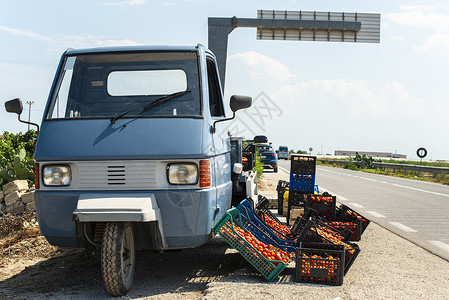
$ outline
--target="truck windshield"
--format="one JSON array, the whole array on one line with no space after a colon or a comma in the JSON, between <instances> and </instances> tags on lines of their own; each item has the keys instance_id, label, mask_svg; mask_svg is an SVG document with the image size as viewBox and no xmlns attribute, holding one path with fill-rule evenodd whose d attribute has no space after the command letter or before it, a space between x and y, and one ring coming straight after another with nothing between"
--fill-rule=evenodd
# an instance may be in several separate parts
<instances>
[{"instance_id":1,"label":"truck windshield","mask_svg":"<svg viewBox=\"0 0 449 300\"><path fill-rule=\"evenodd\" d=\"M201 115L198 65L196 52L154 52L140 53L104 53L86 54L66 57L63 68L50 104L46 119L74 118L78 119L89 118L115 118L126 112L123 118L147 117L197 116ZM179 97L153 105L151 103L165 96L180 92Z\"/></svg>"}]
</instances>

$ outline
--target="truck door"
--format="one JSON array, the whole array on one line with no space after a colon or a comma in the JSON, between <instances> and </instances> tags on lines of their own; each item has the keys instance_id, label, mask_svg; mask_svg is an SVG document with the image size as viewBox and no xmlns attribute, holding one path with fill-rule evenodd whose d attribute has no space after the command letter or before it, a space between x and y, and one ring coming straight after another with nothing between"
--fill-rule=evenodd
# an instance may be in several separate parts
<instances>
[{"instance_id":1,"label":"truck door","mask_svg":"<svg viewBox=\"0 0 449 300\"><path fill-rule=\"evenodd\" d=\"M230 172L231 168L230 163L230 141L227 129L228 124L225 122L220 122L216 124L215 134L211 132L211 139L212 143L211 148L215 155L212 160L213 161L214 171L215 175L213 179L216 187L217 187L217 207L220 207L220 211L227 210L229 207L224 206L230 206L230 202L232 190L230 178ZM207 68L208 87L209 99L209 107L211 118L211 126L214 121L226 118L223 103L223 99L217 70L215 62L212 58L206 58Z\"/></svg>"}]
</instances>

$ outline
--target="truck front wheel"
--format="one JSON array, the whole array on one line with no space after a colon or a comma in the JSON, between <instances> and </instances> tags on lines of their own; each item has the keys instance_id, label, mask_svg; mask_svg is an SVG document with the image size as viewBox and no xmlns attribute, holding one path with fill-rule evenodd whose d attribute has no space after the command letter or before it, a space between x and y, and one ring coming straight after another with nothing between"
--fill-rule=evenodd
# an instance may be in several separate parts
<instances>
[{"instance_id":1,"label":"truck front wheel","mask_svg":"<svg viewBox=\"0 0 449 300\"><path fill-rule=\"evenodd\" d=\"M111 222L106 224L103 236L101 248L101 266L104 283L107 291L113 296L122 296L126 294L131 287L135 268L135 247L132 226L128 223Z\"/></svg>"}]
</instances>

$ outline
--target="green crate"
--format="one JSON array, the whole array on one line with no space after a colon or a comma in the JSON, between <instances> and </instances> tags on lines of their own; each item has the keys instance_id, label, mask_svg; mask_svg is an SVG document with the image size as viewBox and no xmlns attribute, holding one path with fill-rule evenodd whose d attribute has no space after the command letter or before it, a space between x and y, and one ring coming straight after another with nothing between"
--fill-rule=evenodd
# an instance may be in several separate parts
<instances>
[{"instance_id":1,"label":"green crate","mask_svg":"<svg viewBox=\"0 0 449 300\"><path fill-rule=\"evenodd\" d=\"M256 249L234 230L234 226L238 226L245 230L246 230L241 221L240 212L235 208L230 208L223 216L212 229L215 233L220 235L227 243L235 249L252 265L269 281L273 281L285 268L288 265L281 261L271 261L267 259ZM226 223L229 221L230 224Z\"/></svg>"}]
</instances>

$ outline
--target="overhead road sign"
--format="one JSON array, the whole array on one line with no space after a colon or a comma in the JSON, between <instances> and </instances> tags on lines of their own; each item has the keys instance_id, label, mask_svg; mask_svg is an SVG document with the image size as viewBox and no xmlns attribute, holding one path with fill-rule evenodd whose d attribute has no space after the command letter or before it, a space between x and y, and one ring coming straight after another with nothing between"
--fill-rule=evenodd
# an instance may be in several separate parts
<instances>
[{"instance_id":1,"label":"overhead road sign","mask_svg":"<svg viewBox=\"0 0 449 300\"><path fill-rule=\"evenodd\" d=\"M258 19L269 20L275 21L274 26L261 26L257 27L257 39L266 40L285 40L308 41L347 42L376 43L380 43L380 26L381 16L377 13L362 13L301 11L260 10L259 10L257 14ZM297 27L292 26L296 21ZM285 22L286 26L282 26L282 22Z\"/></svg>"},{"instance_id":2,"label":"overhead road sign","mask_svg":"<svg viewBox=\"0 0 449 300\"><path fill-rule=\"evenodd\" d=\"M216 55L221 82L224 89L227 54L228 36L236 27L246 27L257 28L257 38L265 40L327 41L338 42L363 42L376 43L380 42L380 14L360 13L325 12L288 11L266 10L259 10L257 19L232 17L228 18L216 17L208 17L208 47Z\"/></svg>"}]
</instances>

